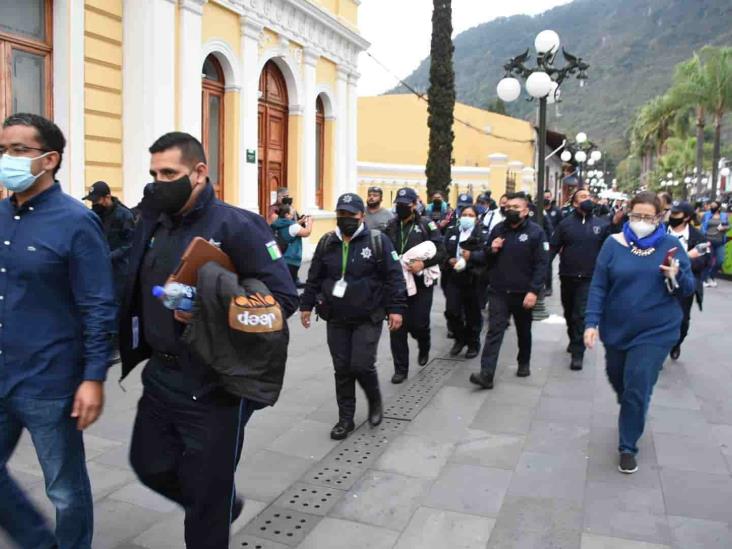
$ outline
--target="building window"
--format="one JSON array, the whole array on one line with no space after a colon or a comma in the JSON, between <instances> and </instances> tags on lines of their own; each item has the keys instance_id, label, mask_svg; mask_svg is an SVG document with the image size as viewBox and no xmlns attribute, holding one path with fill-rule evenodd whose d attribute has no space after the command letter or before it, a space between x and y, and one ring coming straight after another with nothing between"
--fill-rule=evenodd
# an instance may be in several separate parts
<instances>
[{"instance_id":1,"label":"building window","mask_svg":"<svg viewBox=\"0 0 732 549\"><path fill-rule=\"evenodd\" d=\"M202 99L202 141L208 162L209 172L209 177L214 187L217 198L224 200L224 110L225 78L220 64L213 54L206 58L203 68Z\"/></svg>"},{"instance_id":2,"label":"building window","mask_svg":"<svg viewBox=\"0 0 732 549\"><path fill-rule=\"evenodd\" d=\"M318 97L316 103L316 204L319 209L324 209L324 170L325 148L325 114L324 105L321 97Z\"/></svg>"},{"instance_id":3,"label":"building window","mask_svg":"<svg viewBox=\"0 0 732 549\"><path fill-rule=\"evenodd\" d=\"M508 171L506 178L506 194L508 194L516 192L516 179L517 177L515 172Z\"/></svg>"},{"instance_id":4,"label":"building window","mask_svg":"<svg viewBox=\"0 0 732 549\"><path fill-rule=\"evenodd\" d=\"M0 120L19 112L29 112L52 118L52 27L51 0L1 0L0 5Z\"/></svg>"}]
</instances>

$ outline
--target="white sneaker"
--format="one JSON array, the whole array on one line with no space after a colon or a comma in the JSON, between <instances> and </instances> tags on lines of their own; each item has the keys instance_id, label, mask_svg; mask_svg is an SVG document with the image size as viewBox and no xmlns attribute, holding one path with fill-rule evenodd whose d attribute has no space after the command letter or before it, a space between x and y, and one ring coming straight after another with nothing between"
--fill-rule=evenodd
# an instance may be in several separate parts
<instances>
[{"instance_id":1,"label":"white sneaker","mask_svg":"<svg viewBox=\"0 0 732 549\"><path fill-rule=\"evenodd\" d=\"M711 279L710 282L710 287L715 288L717 287L717 281L715 279Z\"/></svg>"},{"instance_id":2,"label":"white sneaker","mask_svg":"<svg viewBox=\"0 0 732 549\"><path fill-rule=\"evenodd\" d=\"M707 288L711 287L711 283L708 281L704 281L703 283L703 287L706 288Z\"/></svg>"}]
</instances>

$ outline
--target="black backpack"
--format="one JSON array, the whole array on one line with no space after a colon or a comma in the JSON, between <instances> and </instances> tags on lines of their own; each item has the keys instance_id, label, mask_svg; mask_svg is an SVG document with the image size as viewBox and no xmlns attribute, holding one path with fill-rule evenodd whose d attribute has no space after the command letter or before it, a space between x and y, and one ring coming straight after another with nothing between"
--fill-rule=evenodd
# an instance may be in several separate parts
<instances>
[{"instance_id":1,"label":"black backpack","mask_svg":"<svg viewBox=\"0 0 732 549\"><path fill-rule=\"evenodd\" d=\"M384 265L382 234L380 230L370 229L370 246L376 259L378 269L382 271ZM331 313L329 305L326 300L324 295L321 291L316 297L315 311L318 318L327 322L330 319ZM337 237L333 230L322 237L318 244L314 253L316 255L322 254L323 252Z\"/></svg>"}]
</instances>

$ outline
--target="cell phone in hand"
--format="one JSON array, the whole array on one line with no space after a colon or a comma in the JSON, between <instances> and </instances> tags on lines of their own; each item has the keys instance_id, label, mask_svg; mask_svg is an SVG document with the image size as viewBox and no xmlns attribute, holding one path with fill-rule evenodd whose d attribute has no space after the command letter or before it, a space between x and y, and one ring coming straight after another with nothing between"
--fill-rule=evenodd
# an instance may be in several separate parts
<instances>
[{"instance_id":1,"label":"cell phone in hand","mask_svg":"<svg viewBox=\"0 0 732 549\"><path fill-rule=\"evenodd\" d=\"M670 267L672 264L672 262L676 255L678 251L678 247L674 247L670 249L669 249L666 255L662 264L662 266Z\"/></svg>"},{"instance_id":2,"label":"cell phone in hand","mask_svg":"<svg viewBox=\"0 0 732 549\"><path fill-rule=\"evenodd\" d=\"M695 248L699 254L704 255L710 253L711 249L711 245L709 242L705 242L697 245Z\"/></svg>"}]
</instances>

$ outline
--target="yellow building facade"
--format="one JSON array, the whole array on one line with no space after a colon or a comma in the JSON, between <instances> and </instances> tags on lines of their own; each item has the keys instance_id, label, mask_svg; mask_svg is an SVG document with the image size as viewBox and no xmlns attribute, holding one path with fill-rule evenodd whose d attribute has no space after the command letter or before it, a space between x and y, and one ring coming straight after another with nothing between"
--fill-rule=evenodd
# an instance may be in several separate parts
<instances>
[{"instance_id":1,"label":"yellow building facade","mask_svg":"<svg viewBox=\"0 0 732 549\"><path fill-rule=\"evenodd\" d=\"M358 0L6 0L0 7L0 52L9 51L0 62L0 90L11 90L9 94L0 94L0 117L25 110L52 117L66 134L68 144L59 178L66 191L79 199L94 181L103 180L131 207L140 200L145 184L150 181L148 147L163 133L176 130L188 132L203 140L217 194L227 202L257 212L265 211L278 187L289 187L298 210L316 218L315 237L334 226L333 208L337 194L357 189L357 55L369 45L358 33Z\"/></svg>"},{"instance_id":2,"label":"yellow building facade","mask_svg":"<svg viewBox=\"0 0 732 549\"><path fill-rule=\"evenodd\" d=\"M359 97L358 144L358 174L359 192L365 194L368 187L374 185L383 187L386 200L393 199L398 188L408 186L415 188L426 199L426 184L425 167L428 155L429 137L427 103L413 94ZM451 197L453 205L458 193L470 191L474 196L489 189L496 198L508 190L531 192L535 189L535 155L536 131L529 122L456 103L455 117L465 123L456 121L453 128L455 135L453 158Z\"/></svg>"}]
</instances>

